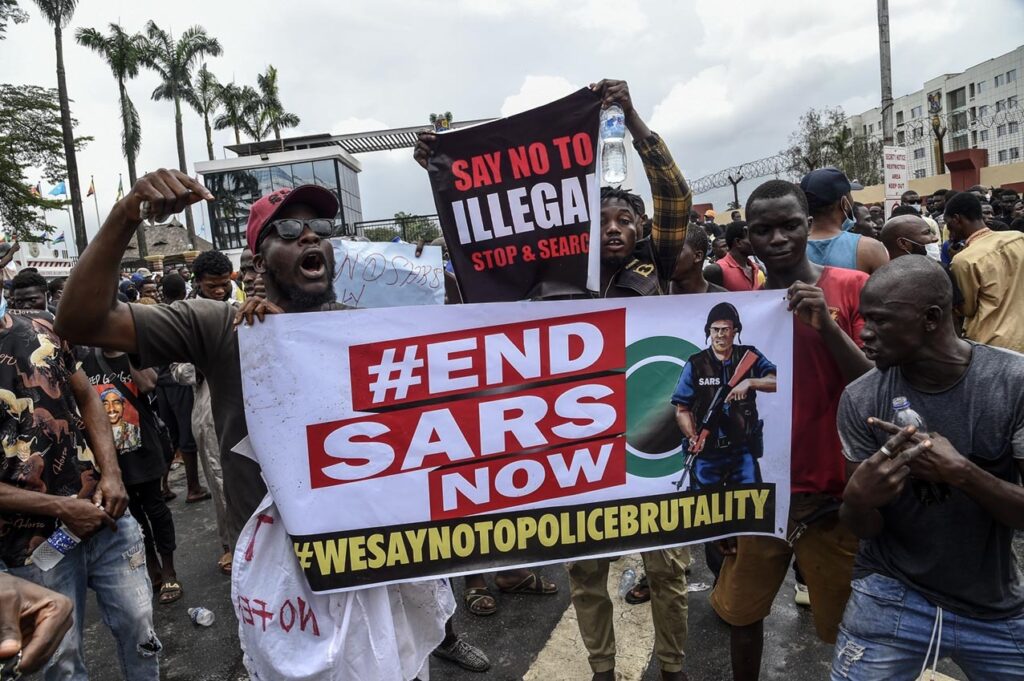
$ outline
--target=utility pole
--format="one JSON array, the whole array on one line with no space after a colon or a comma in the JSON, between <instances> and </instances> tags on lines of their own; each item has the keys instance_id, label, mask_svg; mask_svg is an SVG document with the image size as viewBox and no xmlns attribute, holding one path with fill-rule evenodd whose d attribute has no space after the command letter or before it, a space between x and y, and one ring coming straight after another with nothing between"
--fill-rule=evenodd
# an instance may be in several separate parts
<instances>
[{"instance_id":1,"label":"utility pole","mask_svg":"<svg viewBox=\"0 0 1024 681\"><path fill-rule=\"evenodd\" d=\"M877 0L878 24L880 55L881 85L881 104L883 139L883 145L893 145L893 104L889 21L888 0Z\"/></svg>"}]
</instances>

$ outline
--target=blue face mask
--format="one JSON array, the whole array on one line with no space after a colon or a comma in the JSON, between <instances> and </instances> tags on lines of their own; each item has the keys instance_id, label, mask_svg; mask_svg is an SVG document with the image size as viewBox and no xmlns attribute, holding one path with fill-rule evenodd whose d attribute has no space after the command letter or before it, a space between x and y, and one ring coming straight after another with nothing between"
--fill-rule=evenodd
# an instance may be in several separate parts
<instances>
[{"instance_id":1,"label":"blue face mask","mask_svg":"<svg viewBox=\"0 0 1024 681\"><path fill-rule=\"evenodd\" d=\"M8 306L6 297L0 291L0 318L7 313L7 308Z\"/></svg>"},{"instance_id":2,"label":"blue face mask","mask_svg":"<svg viewBox=\"0 0 1024 681\"><path fill-rule=\"evenodd\" d=\"M848 215L844 209L844 216L845 218L842 224L842 231L851 231L856 224L856 220L852 215ZM852 207L851 212L852 214Z\"/></svg>"}]
</instances>

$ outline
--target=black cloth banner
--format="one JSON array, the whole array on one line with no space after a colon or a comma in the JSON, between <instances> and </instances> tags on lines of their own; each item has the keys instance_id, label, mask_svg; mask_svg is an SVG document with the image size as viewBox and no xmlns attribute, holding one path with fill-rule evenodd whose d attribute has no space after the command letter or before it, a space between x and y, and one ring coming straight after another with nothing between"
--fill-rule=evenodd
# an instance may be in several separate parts
<instances>
[{"instance_id":1,"label":"black cloth banner","mask_svg":"<svg viewBox=\"0 0 1024 681\"><path fill-rule=\"evenodd\" d=\"M600 97L586 87L560 100L504 119L439 135L428 168L438 215L452 263L465 303L497 302L586 293L590 224L600 211L596 166Z\"/></svg>"}]
</instances>

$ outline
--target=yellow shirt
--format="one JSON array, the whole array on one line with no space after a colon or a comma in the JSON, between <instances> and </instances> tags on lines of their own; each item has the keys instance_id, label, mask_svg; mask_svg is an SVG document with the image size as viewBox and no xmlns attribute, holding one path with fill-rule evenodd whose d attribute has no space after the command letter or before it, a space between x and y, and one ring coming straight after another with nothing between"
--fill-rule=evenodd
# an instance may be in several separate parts
<instances>
[{"instance_id":1,"label":"yellow shirt","mask_svg":"<svg viewBox=\"0 0 1024 681\"><path fill-rule=\"evenodd\" d=\"M1024 233L1013 231L991 232L973 234L966 248L953 258L951 271L963 297L961 310L965 318L965 334L972 340L1024 353L1024 256Z\"/></svg>"}]
</instances>

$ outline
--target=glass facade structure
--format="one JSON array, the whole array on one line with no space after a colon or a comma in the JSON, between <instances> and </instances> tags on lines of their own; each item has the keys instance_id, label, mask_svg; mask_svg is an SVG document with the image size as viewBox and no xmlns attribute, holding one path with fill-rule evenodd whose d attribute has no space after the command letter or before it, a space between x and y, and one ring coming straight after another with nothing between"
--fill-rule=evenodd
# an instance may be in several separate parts
<instances>
[{"instance_id":1,"label":"glass facade structure","mask_svg":"<svg viewBox=\"0 0 1024 681\"><path fill-rule=\"evenodd\" d=\"M291 188L305 184L316 184L331 190L339 200L340 210L336 218L338 234L351 232L354 224L362 220L362 215L357 172L336 158L284 164L268 165L254 168L205 173L203 177L205 185L216 198L209 205L214 249L223 250L245 247L245 232L250 206L261 197L283 188Z\"/></svg>"}]
</instances>

